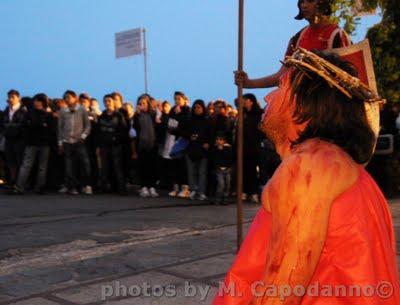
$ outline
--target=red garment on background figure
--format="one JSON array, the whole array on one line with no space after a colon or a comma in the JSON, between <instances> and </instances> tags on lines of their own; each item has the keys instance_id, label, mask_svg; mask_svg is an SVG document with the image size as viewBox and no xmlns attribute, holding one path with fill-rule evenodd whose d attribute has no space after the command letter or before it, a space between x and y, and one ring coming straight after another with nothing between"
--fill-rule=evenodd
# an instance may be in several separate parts
<instances>
[{"instance_id":1,"label":"red garment on background figure","mask_svg":"<svg viewBox=\"0 0 400 305\"><path fill-rule=\"evenodd\" d=\"M351 40L346 32L337 25L335 24L327 24L325 25L321 25L314 27L308 26L303 29L291 38L287 51L285 55L288 56L292 55L293 51L300 47L309 50L317 50L321 51L334 48L339 48L346 47L351 45Z\"/></svg>"}]
</instances>

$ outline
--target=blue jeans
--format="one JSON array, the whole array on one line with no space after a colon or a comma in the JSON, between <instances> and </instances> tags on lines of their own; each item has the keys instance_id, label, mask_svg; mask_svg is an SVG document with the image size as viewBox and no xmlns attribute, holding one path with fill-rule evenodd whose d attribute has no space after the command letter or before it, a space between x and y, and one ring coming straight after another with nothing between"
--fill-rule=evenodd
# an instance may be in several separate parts
<instances>
[{"instance_id":1,"label":"blue jeans","mask_svg":"<svg viewBox=\"0 0 400 305\"><path fill-rule=\"evenodd\" d=\"M231 187L231 168L227 168L223 169L221 168L217 168L216 173L217 182L217 186L216 197L219 199L225 198L229 196Z\"/></svg>"},{"instance_id":2,"label":"blue jeans","mask_svg":"<svg viewBox=\"0 0 400 305\"><path fill-rule=\"evenodd\" d=\"M207 159L205 158L198 160L194 161L190 159L191 158L187 155L186 154L186 159L188 176L189 186L191 191L195 191L200 194L205 194L206 192L207 178Z\"/></svg>"},{"instance_id":3,"label":"blue jeans","mask_svg":"<svg viewBox=\"0 0 400 305\"><path fill-rule=\"evenodd\" d=\"M65 164L66 186L70 189L76 188L80 185L81 186L86 186L90 185L91 172L89 156L84 143L80 143L72 144L64 143ZM76 169L80 169L80 173L77 173Z\"/></svg>"},{"instance_id":4,"label":"blue jeans","mask_svg":"<svg viewBox=\"0 0 400 305\"><path fill-rule=\"evenodd\" d=\"M35 189L40 190L44 188L46 183L47 170L48 166L49 154L50 150L49 146L28 146L25 148L24 155L22 165L20 169L17 181L17 186L18 190L23 191L25 190L27 180L33 167L35 163L36 159L38 159L38 169Z\"/></svg>"}]
</instances>

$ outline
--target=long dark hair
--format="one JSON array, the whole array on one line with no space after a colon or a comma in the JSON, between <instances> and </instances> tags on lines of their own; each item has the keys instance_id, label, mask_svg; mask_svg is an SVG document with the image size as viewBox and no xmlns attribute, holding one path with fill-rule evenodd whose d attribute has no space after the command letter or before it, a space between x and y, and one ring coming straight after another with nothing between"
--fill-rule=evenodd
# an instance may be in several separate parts
<instances>
[{"instance_id":1,"label":"long dark hair","mask_svg":"<svg viewBox=\"0 0 400 305\"><path fill-rule=\"evenodd\" d=\"M203 110L203 114L199 117L205 117L207 115L207 111L204 100L198 99L196 100L195 100L192 106L191 113L193 118L195 115L196 117L195 112L195 107L196 105L200 105L201 106Z\"/></svg>"},{"instance_id":2,"label":"long dark hair","mask_svg":"<svg viewBox=\"0 0 400 305\"><path fill-rule=\"evenodd\" d=\"M332 0L318 0L318 7L319 13L325 16L329 16L332 15ZM303 13L302 13L300 5L304 0L298 0L297 7L298 5L299 12L295 19L300 20L304 19Z\"/></svg>"},{"instance_id":3,"label":"long dark hair","mask_svg":"<svg viewBox=\"0 0 400 305\"><path fill-rule=\"evenodd\" d=\"M143 94L139 96L138 96L136 104L138 106L141 101L146 101L146 102L148 106L148 113L153 114L155 113L155 108L154 110L151 101L151 97L147 94Z\"/></svg>"},{"instance_id":4,"label":"long dark hair","mask_svg":"<svg viewBox=\"0 0 400 305\"><path fill-rule=\"evenodd\" d=\"M362 164L368 162L372 156L376 139L374 133L371 128L366 113L364 101L354 97L350 99L338 90L332 87L322 78L315 74L309 74L299 78L301 71L295 70L291 76L293 85L292 94L292 103L294 103L294 122L298 124L308 123L304 131L300 134L298 139L292 144L295 145L301 143L310 138L319 138L334 143L346 151L357 163ZM355 68L349 63L342 60L336 55L325 55L320 52L314 52L354 76L358 76Z\"/></svg>"},{"instance_id":5,"label":"long dark hair","mask_svg":"<svg viewBox=\"0 0 400 305\"><path fill-rule=\"evenodd\" d=\"M253 103L252 105L252 109L249 111L253 113L258 113L262 112L262 110L259 103L258 103L257 99L255 95L251 93L246 93L248 94L244 94L243 97L244 100L248 99Z\"/></svg>"}]
</instances>

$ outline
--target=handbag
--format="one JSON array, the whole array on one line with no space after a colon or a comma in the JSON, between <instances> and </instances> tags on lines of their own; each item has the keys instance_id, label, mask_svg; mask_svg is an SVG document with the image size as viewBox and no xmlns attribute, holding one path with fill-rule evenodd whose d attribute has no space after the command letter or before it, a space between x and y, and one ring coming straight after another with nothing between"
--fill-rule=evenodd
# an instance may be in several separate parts
<instances>
[{"instance_id":1,"label":"handbag","mask_svg":"<svg viewBox=\"0 0 400 305\"><path fill-rule=\"evenodd\" d=\"M173 146L171 151L170 153L170 157L174 159L176 159L181 158L184 154L190 143L189 140L186 139L181 137L181 138L178 139Z\"/></svg>"}]
</instances>

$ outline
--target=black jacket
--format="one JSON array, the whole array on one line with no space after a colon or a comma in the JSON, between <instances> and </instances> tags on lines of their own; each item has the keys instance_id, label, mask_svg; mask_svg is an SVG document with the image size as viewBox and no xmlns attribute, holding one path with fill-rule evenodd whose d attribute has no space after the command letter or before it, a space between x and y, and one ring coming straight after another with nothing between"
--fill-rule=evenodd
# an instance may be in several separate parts
<instances>
[{"instance_id":1,"label":"black jacket","mask_svg":"<svg viewBox=\"0 0 400 305\"><path fill-rule=\"evenodd\" d=\"M24 125L26 139L26 143L30 146L48 146L51 144L53 132L55 128L54 120L51 114L43 110L32 109L27 113Z\"/></svg>"},{"instance_id":2,"label":"black jacket","mask_svg":"<svg viewBox=\"0 0 400 305\"><path fill-rule=\"evenodd\" d=\"M156 133L157 143L160 145L164 145L165 143L166 137L166 133L168 129L168 125L169 115L163 112L161 115L160 119L161 123L156 124Z\"/></svg>"},{"instance_id":3,"label":"black jacket","mask_svg":"<svg viewBox=\"0 0 400 305\"><path fill-rule=\"evenodd\" d=\"M10 122L9 115L9 108L8 106L4 112L3 120L4 132L4 134L5 138L9 141L13 141L24 140L24 126L25 120L27 113L27 111L25 107L21 105L21 107L15 112L11 121Z\"/></svg>"},{"instance_id":4,"label":"black jacket","mask_svg":"<svg viewBox=\"0 0 400 305\"><path fill-rule=\"evenodd\" d=\"M203 149L204 144L210 144L210 124L208 119L204 116L196 116L192 114L192 118L185 122L181 128L181 135L190 141L187 151L188 156L194 161L206 158L208 154L208 150Z\"/></svg>"},{"instance_id":5,"label":"black jacket","mask_svg":"<svg viewBox=\"0 0 400 305\"><path fill-rule=\"evenodd\" d=\"M142 134L144 129L144 127L141 123L140 117L147 114L138 113L136 113L133 119L133 127L136 131L137 135L135 139L136 143L136 147L137 151L150 151L157 147L157 143L156 124L156 114L153 112L149 113L148 114L149 116L150 114L151 120L152 125L151 123L152 132L154 136L152 143L145 143L147 144L141 143Z\"/></svg>"},{"instance_id":6,"label":"black jacket","mask_svg":"<svg viewBox=\"0 0 400 305\"><path fill-rule=\"evenodd\" d=\"M220 167L231 168L233 165L233 153L232 146L228 144L225 144L222 150L221 150L216 147L214 148L213 153L213 160L215 169L222 168Z\"/></svg>"},{"instance_id":7,"label":"black jacket","mask_svg":"<svg viewBox=\"0 0 400 305\"><path fill-rule=\"evenodd\" d=\"M233 139L233 133L234 127L231 119L225 116L219 115L214 117L213 116L210 120L211 136L210 142L213 146L215 144L216 138L218 134L224 134L228 143L232 145Z\"/></svg>"},{"instance_id":8,"label":"black jacket","mask_svg":"<svg viewBox=\"0 0 400 305\"><path fill-rule=\"evenodd\" d=\"M0 133L2 137L4 130L5 127L4 126L4 111L1 111L0 109Z\"/></svg>"},{"instance_id":9,"label":"black jacket","mask_svg":"<svg viewBox=\"0 0 400 305\"><path fill-rule=\"evenodd\" d=\"M244 143L243 145L244 149L244 154L248 155L249 154L259 154L260 150L261 142L263 138L263 134L259 129L259 125L261 121L262 115L263 113L261 109L255 108L250 111L245 111L244 114L243 135Z\"/></svg>"},{"instance_id":10,"label":"black jacket","mask_svg":"<svg viewBox=\"0 0 400 305\"><path fill-rule=\"evenodd\" d=\"M98 119L96 126L95 133L95 142L97 147L106 147L114 145L121 145L126 137L125 133L127 132L127 125L123 116L120 112L113 112L112 114L108 114L105 110Z\"/></svg>"},{"instance_id":11,"label":"black jacket","mask_svg":"<svg viewBox=\"0 0 400 305\"><path fill-rule=\"evenodd\" d=\"M183 126L185 125L190 118L191 114L190 107L187 106L181 107L181 112L177 113L175 113L176 106L171 109L171 110L169 114L169 119L173 119L177 121L178 123L178 128L174 129L170 129L168 130L171 134L179 136Z\"/></svg>"}]
</instances>

